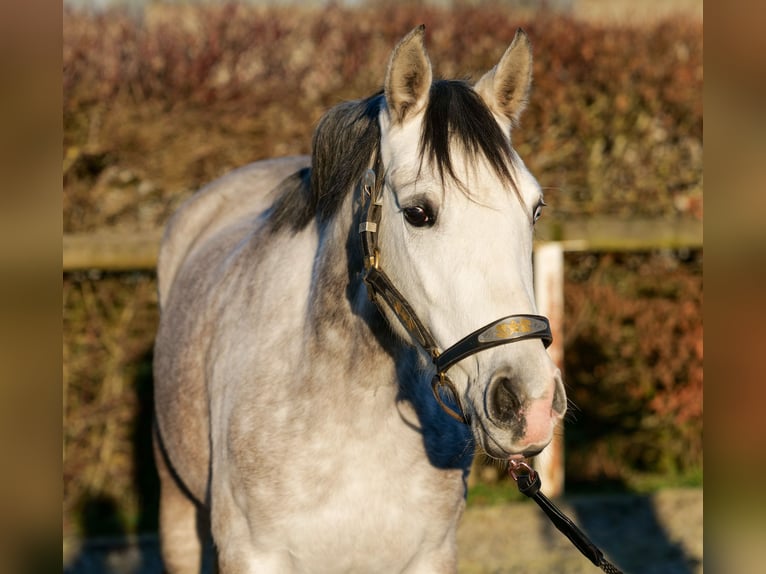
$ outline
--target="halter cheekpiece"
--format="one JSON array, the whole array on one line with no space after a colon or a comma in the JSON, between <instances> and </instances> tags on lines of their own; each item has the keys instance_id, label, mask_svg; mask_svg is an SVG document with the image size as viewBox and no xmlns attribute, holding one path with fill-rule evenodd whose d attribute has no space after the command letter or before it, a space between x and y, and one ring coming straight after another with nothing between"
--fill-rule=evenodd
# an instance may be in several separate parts
<instances>
[{"instance_id":1,"label":"halter cheekpiece","mask_svg":"<svg viewBox=\"0 0 766 574\"><path fill-rule=\"evenodd\" d=\"M480 351L501 345L533 338L541 338L546 348L552 343L552 335L548 318L539 315L519 314L503 317L473 332L442 352L427 327L422 323L408 301L394 285L381 266L377 238L382 212L383 192L383 177L375 174L381 172L381 158L377 152L374 167L366 171L361 182L366 204L364 217L359 227L365 270L364 279L370 298L380 309L383 301L390 308L405 328L431 357L437 371L431 385L436 401L451 416L464 424L469 422L457 392L446 371L457 362ZM460 411L456 411L444 402L440 394L441 387L448 387Z\"/></svg>"}]
</instances>

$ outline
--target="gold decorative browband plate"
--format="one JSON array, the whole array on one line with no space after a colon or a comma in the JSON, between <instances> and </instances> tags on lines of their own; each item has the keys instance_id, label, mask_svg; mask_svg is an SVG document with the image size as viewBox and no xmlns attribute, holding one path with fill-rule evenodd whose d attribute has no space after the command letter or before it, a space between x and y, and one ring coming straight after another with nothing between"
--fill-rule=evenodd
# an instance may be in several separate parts
<instances>
[{"instance_id":1,"label":"gold decorative browband plate","mask_svg":"<svg viewBox=\"0 0 766 574\"><path fill-rule=\"evenodd\" d=\"M544 322L533 317L528 316L518 317L504 319L490 326L478 336L478 342L483 343L505 340L532 333L543 332L548 329L548 325Z\"/></svg>"}]
</instances>

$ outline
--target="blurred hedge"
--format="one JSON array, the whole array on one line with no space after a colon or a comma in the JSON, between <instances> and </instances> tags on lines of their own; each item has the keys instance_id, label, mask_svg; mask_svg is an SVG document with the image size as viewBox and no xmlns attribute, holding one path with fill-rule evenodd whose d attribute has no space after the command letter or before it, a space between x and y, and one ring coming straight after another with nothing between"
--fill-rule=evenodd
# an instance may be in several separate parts
<instances>
[{"instance_id":1,"label":"blurred hedge","mask_svg":"<svg viewBox=\"0 0 766 574\"><path fill-rule=\"evenodd\" d=\"M565 427L567 470L570 483L610 481L641 489L641 475L647 473L698 480L702 471L702 428L703 394L702 253L687 254L630 254L614 255L570 254L567 259L565 297L565 354L567 391L572 407Z\"/></svg>"},{"instance_id":2,"label":"blurred hedge","mask_svg":"<svg viewBox=\"0 0 766 574\"><path fill-rule=\"evenodd\" d=\"M64 142L65 147L64 230L83 231L107 225L135 229L160 225L183 197L226 170L260 158L308 152L314 126L326 108L344 99L364 97L380 87L390 49L403 34L421 21L427 24L427 45L437 74L445 77L478 76L496 63L519 25L524 27L532 40L535 54L534 88L529 107L515 136L516 146L544 187L556 218L603 213L627 216L700 216L702 182L702 23L673 19L647 28L602 27L560 16L545 16L521 22L499 5L461 6L448 10L431 6L362 7L353 9L332 5L323 9L231 6L215 7L152 7L141 18L113 10L94 16L65 9L64 44Z\"/></svg>"},{"instance_id":3,"label":"blurred hedge","mask_svg":"<svg viewBox=\"0 0 766 574\"><path fill-rule=\"evenodd\" d=\"M549 218L596 215L702 217L702 24L677 18L642 27L601 26L550 13L520 21L498 3L442 8L401 3L391 7L373 3L356 8L340 7L153 6L140 14L111 10L96 14L64 9L64 227L67 232L117 228L137 233L162 225L176 206L199 186L230 169L263 157L308 152L314 125L326 108L344 99L364 96L379 88L390 49L405 32L423 21L427 26L427 45L437 76L478 76L496 63L519 25L525 27L535 50L535 81L530 105L514 138L516 146L545 189ZM570 484L612 480L635 489L641 474L694 475L702 466L702 252L688 254L568 255L565 329L568 391L573 402L567 426L567 471ZM157 319L153 275L93 273L65 274L63 286L64 340L64 533L133 531L154 528L156 496L148 432L151 415L151 346Z\"/></svg>"}]
</instances>

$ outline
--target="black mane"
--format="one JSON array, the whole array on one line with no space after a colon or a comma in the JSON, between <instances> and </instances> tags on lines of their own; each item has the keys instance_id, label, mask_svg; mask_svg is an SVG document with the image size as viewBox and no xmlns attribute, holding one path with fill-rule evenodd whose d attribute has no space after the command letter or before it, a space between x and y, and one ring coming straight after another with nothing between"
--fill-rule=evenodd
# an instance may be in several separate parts
<instances>
[{"instance_id":1,"label":"black mane","mask_svg":"<svg viewBox=\"0 0 766 574\"><path fill-rule=\"evenodd\" d=\"M274 231L287 227L294 231L302 229L316 216L320 222L332 218L338 211L345 197L359 182L378 150L380 141L379 112L386 101L381 91L366 99L342 103L329 110L320 121L313 138L311 167L298 171L280 184L282 191L271 210L270 221ZM501 180L516 189L511 171L513 156L509 141L485 104L467 82L454 80L438 80L432 84L424 118L419 151L421 163L426 158L437 169L442 180L448 176L463 187L453 168L451 152L454 145L458 145L471 157L483 156Z\"/></svg>"}]
</instances>

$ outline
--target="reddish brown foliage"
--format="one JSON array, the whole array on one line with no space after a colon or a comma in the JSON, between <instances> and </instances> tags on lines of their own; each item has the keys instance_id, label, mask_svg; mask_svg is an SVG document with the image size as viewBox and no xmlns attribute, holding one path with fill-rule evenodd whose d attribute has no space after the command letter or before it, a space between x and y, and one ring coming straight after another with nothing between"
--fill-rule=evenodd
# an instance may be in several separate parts
<instances>
[{"instance_id":1,"label":"reddish brown foliage","mask_svg":"<svg viewBox=\"0 0 766 574\"><path fill-rule=\"evenodd\" d=\"M574 406L574 415L567 426L571 447L567 453L570 471L581 480L605 477L624 480L633 471L676 472L702 464L703 340L701 254L684 263L670 255L592 256L572 256L568 262L569 279L566 290L565 350L568 390Z\"/></svg>"}]
</instances>

